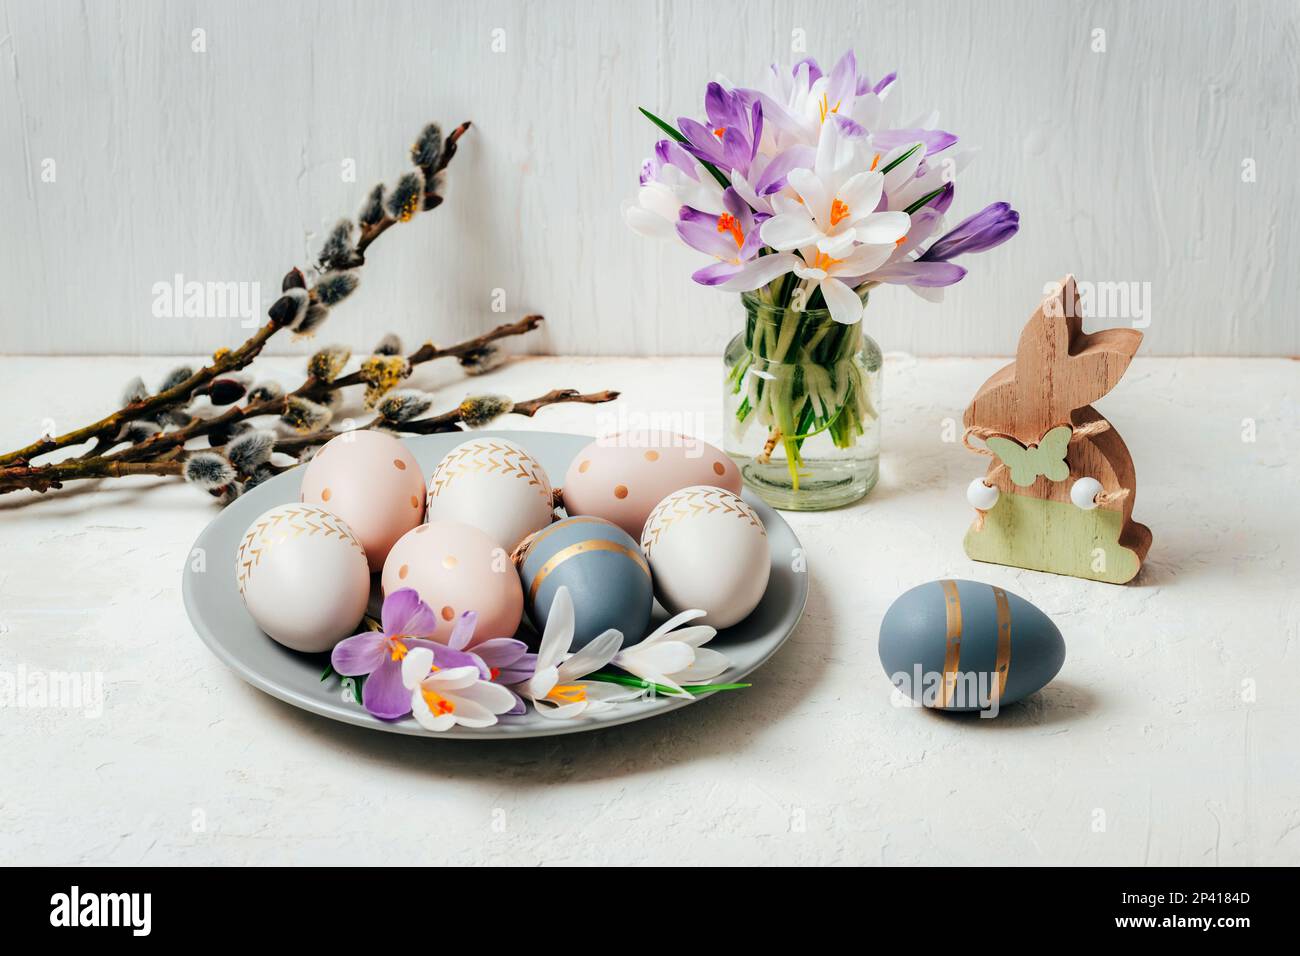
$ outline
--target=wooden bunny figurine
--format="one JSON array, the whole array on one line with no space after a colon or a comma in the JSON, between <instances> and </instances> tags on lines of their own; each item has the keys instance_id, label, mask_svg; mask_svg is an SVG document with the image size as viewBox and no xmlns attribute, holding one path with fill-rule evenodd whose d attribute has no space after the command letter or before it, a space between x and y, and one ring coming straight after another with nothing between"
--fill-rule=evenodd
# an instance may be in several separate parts
<instances>
[{"instance_id":1,"label":"wooden bunny figurine","mask_svg":"<svg viewBox=\"0 0 1300 956\"><path fill-rule=\"evenodd\" d=\"M1135 577L1153 539L1148 528L1132 520L1135 492L1134 466L1128 448L1109 422L1090 405L1117 385L1143 338L1136 329L1113 328L1085 335L1075 279L1069 275L1042 302L1022 330L1015 361L994 374L980 388L964 415L966 447L993 458L985 476L972 482L967 495L979 516L965 538L965 551L973 559L1123 584ZM971 444L972 438L984 441L984 449Z\"/></svg>"}]
</instances>

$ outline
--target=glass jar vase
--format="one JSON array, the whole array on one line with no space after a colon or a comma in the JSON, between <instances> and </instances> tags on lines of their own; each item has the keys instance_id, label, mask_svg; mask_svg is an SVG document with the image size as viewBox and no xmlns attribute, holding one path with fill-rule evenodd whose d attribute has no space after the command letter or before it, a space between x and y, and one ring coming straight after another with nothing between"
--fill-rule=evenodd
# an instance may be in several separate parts
<instances>
[{"instance_id":1,"label":"glass jar vase","mask_svg":"<svg viewBox=\"0 0 1300 956\"><path fill-rule=\"evenodd\" d=\"M724 417L724 450L735 460L747 484L773 507L788 510L826 510L859 500L873 488L878 478L880 423L879 419L881 350L862 330L862 323L838 324L825 309L800 310L768 304L755 293L742 294L746 328L729 343L725 354Z\"/></svg>"}]
</instances>

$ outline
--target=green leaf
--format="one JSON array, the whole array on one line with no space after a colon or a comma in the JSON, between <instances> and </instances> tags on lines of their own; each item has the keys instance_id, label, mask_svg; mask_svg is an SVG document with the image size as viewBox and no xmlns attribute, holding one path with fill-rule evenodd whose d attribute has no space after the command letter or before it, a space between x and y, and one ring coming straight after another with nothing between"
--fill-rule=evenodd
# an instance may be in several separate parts
<instances>
[{"instance_id":1,"label":"green leaf","mask_svg":"<svg viewBox=\"0 0 1300 956\"><path fill-rule=\"evenodd\" d=\"M332 663L327 665L325 670L320 677L320 681L323 682L336 674L333 668Z\"/></svg>"},{"instance_id":2,"label":"green leaf","mask_svg":"<svg viewBox=\"0 0 1300 956\"><path fill-rule=\"evenodd\" d=\"M908 206L904 211L909 215L917 211L922 208L942 193L946 187L946 185L929 193Z\"/></svg>"},{"instance_id":3,"label":"green leaf","mask_svg":"<svg viewBox=\"0 0 1300 956\"><path fill-rule=\"evenodd\" d=\"M922 144L918 142L913 147L890 162L886 166L879 170L882 174L886 174L890 172L914 153L921 148Z\"/></svg>"},{"instance_id":4,"label":"green leaf","mask_svg":"<svg viewBox=\"0 0 1300 956\"><path fill-rule=\"evenodd\" d=\"M656 684L631 676L599 672L587 675L588 679L645 689L653 688L658 695L672 697L682 697L675 690L664 685ZM692 693L710 693L716 691L740 689L751 687L750 683L730 683L726 684L684 685L684 689Z\"/></svg>"},{"instance_id":5,"label":"green leaf","mask_svg":"<svg viewBox=\"0 0 1300 956\"><path fill-rule=\"evenodd\" d=\"M678 142L686 142L686 137L671 125L643 107L638 107L639 111L648 119L668 136Z\"/></svg>"},{"instance_id":6,"label":"green leaf","mask_svg":"<svg viewBox=\"0 0 1300 956\"><path fill-rule=\"evenodd\" d=\"M642 107L638 107L639 111L656 126L667 135L679 143L687 142L686 137L679 131L664 120ZM725 189L731 185L729 180L715 165L695 157L701 164L717 181Z\"/></svg>"}]
</instances>

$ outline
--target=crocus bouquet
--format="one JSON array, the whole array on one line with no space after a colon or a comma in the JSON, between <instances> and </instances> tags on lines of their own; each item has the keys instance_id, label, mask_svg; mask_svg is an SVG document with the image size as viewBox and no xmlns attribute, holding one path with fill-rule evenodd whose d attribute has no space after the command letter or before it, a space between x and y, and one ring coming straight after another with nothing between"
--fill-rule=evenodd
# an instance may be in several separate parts
<instances>
[{"instance_id":1,"label":"crocus bouquet","mask_svg":"<svg viewBox=\"0 0 1300 956\"><path fill-rule=\"evenodd\" d=\"M739 420L754 415L783 440L793 473L803 439L827 430L842 448L861 434L863 416L874 415L851 363L843 361L842 342L857 341L857 335L802 320L799 313L827 310L833 321L847 327L860 322L869 290L880 284L906 285L927 299L941 300L943 288L962 280L967 270L952 260L996 246L1017 232L1019 216L1007 203L994 203L945 232L944 220L954 200L955 177L974 151L956 148L957 136L937 128L935 114L902 124L894 117L894 72L876 81L860 73L851 50L826 74L812 58L769 71L763 88L735 87L723 80L708 83L704 103L706 122L682 116L675 127L647 111L641 110L665 135L642 168L637 203L625 205L625 219L635 231L654 237L675 237L714 260L692 275L701 284L740 293L783 316L769 335L756 337L757 374L748 377L749 364L734 371L732 387L750 392L735 410Z\"/></svg>"}]
</instances>

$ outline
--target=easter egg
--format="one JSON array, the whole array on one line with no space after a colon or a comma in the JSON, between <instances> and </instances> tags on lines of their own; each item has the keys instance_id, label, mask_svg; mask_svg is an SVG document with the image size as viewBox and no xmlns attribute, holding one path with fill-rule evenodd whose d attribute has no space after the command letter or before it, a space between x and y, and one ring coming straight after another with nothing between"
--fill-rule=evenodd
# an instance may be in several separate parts
<instances>
[{"instance_id":1,"label":"easter egg","mask_svg":"<svg viewBox=\"0 0 1300 956\"><path fill-rule=\"evenodd\" d=\"M530 618L540 633L544 628L556 590L562 585L569 589L574 603L576 625L572 649L577 650L611 627L623 633L625 647L644 638L654 604L650 570L635 540L615 524L593 516L574 516L556 522L533 537L522 552L519 570Z\"/></svg>"},{"instance_id":2,"label":"easter egg","mask_svg":"<svg viewBox=\"0 0 1300 956\"><path fill-rule=\"evenodd\" d=\"M552 488L546 472L530 454L514 442L500 438L479 437L458 445L442 459L430 477L426 505L426 521L455 520L480 528L509 552L526 536L548 525L553 519Z\"/></svg>"},{"instance_id":3,"label":"easter egg","mask_svg":"<svg viewBox=\"0 0 1300 956\"><path fill-rule=\"evenodd\" d=\"M566 474L562 491L565 508L570 515L595 515L613 522L638 539L649 514L659 502L671 492L690 486L711 485L739 494L742 482L739 470L731 459L713 446L693 438L652 431L638 431L599 439L587 446L575 456Z\"/></svg>"},{"instance_id":4,"label":"easter egg","mask_svg":"<svg viewBox=\"0 0 1300 956\"><path fill-rule=\"evenodd\" d=\"M439 624L432 638L443 642L447 641L457 616L466 611L475 611L477 615L476 638L513 637L522 619L523 597L518 576L507 552L483 531L460 522L436 521L420 525L403 535L391 549L383 567L381 582L385 595L402 588L413 588L435 613Z\"/></svg>"},{"instance_id":5,"label":"easter egg","mask_svg":"<svg viewBox=\"0 0 1300 956\"><path fill-rule=\"evenodd\" d=\"M424 480L418 463L401 441L385 433L366 429L346 432L324 444L305 468L301 486L301 501L333 512L345 521L363 544L372 572L381 569L393 543L423 520Z\"/></svg>"},{"instance_id":6,"label":"easter egg","mask_svg":"<svg viewBox=\"0 0 1300 956\"><path fill-rule=\"evenodd\" d=\"M296 651L321 652L330 650L338 641L357 632L369 598L370 576L362 543L345 521L327 511L300 503L274 507L257 518L249 527L238 548L236 569L239 591L247 609L262 630L278 642Z\"/></svg>"},{"instance_id":7,"label":"easter egg","mask_svg":"<svg viewBox=\"0 0 1300 956\"><path fill-rule=\"evenodd\" d=\"M762 599L769 579L771 562L765 527L753 509L735 493L717 487L695 486L675 491L659 502L646 521L640 542L652 570L656 597L671 614L690 609L703 609L707 615L697 622L725 629L748 616Z\"/></svg>"},{"instance_id":8,"label":"easter egg","mask_svg":"<svg viewBox=\"0 0 1300 956\"><path fill-rule=\"evenodd\" d=\"M1065 659L1065 643L1058 629L1046 614L1021 597L989 584L965 580L938 580L914 587L897 598L886 612L880 627L879 654L886 673L900 691L925 706L958 711L987 710L995 695L999 705L1014 703L1042 688L1058 673Z\"/></svg>"}]
</instances>

